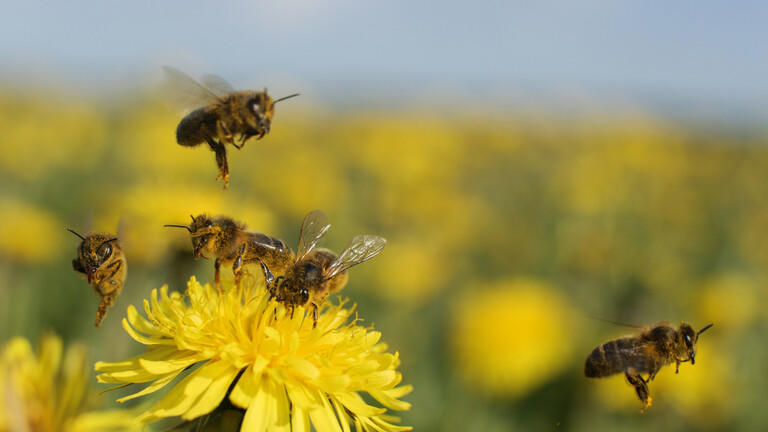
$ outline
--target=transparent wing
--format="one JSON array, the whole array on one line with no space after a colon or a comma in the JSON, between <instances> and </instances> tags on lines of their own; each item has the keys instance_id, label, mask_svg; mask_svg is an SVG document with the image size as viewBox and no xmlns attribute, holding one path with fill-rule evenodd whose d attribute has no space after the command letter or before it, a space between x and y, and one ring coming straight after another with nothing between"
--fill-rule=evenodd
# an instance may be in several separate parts
<instances>
[{"instance_id":1,"label":"transparent wing","mask_svg":"<svg viewBox=\"0 0 768 432\"><path fill-rule=\"evenodd\" d=\"M646 327L640 325L627 323L603 318L593 315L587 315L588 317L592 319L601 321L619 326L638 329L643 329Z\"/></svg>"},{"instance_id":2,"label":"transparent wing","mask_svg":"<svg viewBox=\"0 0 768 432\"><path fill-rule=\"evenodd\" d=\"M314 249L321 238L322 238L331 226L326 215L322 210L316 209L309 213L305 218L302 225L298 246L296 259L297 263Z\"/></svg>"},{"instance_id":3,"label":"transparent wing","mask_svg":"<svg viewBox=\"0 0 768 432\"><path fill-rule=\"evenodd\" d=\"M224 79L216 75L210 74L204 75L201 79L201 84L217 96L221 98L235 91L233 87Z\"/></svg>"},{"instance_id":4,"label":"transparent wing","mask_svg":"<svg viewBox=\"0 0 768 432\"><path fill-rule=\"evenodd\" d=\"M378 236L370 235L359 235L354 237L348 246L341 254L326 270L324 275L325 279L330 279L352 267L368 260L379 254L384 248L386 244L386 239Z\"/></svg>"},{"instance_id":5,"label":"transparent wing","mask_svg":"<svg viewBox=\"0 0 768 432\"><path fill-rule=\"evenodd\" d=\"M249 232L248 235L247 240L249 243L258 245L272 250L279 251L287 251L291 249L288 246L283 240L261 233L253 232Z\"/></svg>"},{"instance_id":6,"label":"transparent wing","mask_svg":"<svg viewBox=\"0 0 768 432\"><path fill-rule=\"evenodd\" d=\"M247 241L252 244L259 245L269 249L277 249L277 247L274 243L273 238L262 233L253 232L248 234Z\"/></svg>"},{"instance_id":7,"label":"transparent wing","mask_svg":"<svg viewBox=\"0 0 768 432\"><path fill-rule=\"evenodd\" d=\"M180 108L187 109L195 109L199 107L220 101L219 96L183 72L170 66L164 66L163 68L166 75L165 89L168 94L169 99Z\"/></svg>"}]
</instances>

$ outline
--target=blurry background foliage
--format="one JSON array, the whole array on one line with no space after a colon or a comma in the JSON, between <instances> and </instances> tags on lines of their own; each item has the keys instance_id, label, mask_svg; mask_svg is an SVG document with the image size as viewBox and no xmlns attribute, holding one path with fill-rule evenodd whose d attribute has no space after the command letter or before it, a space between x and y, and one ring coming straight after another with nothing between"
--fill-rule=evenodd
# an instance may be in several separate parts
<instances>
[{"instance_id":1,"label":"blurry background foliage","mask_svg":"<svg viewBox=\"0 0 768 432\"><path fill-rule=\"evenodd\" d=\"M768 266L768 140L759 130L703 128L670 123L647 115L616 113L572 118L482 111L434 114L418 109L342 111L296 99L279 107L271 133L263 141L250 141L243 150L228 149L232 184L226 192L217 181L213 153L206 148L182 148L175 143L174 132L180 115L150 95L105 103L83 100L66 93L2 92L0 108L0 341L23 335L33 340L52 328L68 341L84 341L91 357L111 361L139 351L119 325L127 305L138 304L164 282L181 291L190 274L209 281L214 263L193 260L187 232L163 227L165 223L188 223L190 213L228 214L261 231L284 238L295 249L301 220L310 209L323 208L333 225L323 245L339 252L356 233L376 233L390 241L381 256L352 270L350 283L343 293L359 305L360 316L383 332L386 343L401 353L404 381L414 385L412 410L403 414L403 423L419 430L622 430L767 430L768 420L763 409L768 370L766 270ZM716 325L700 341L696 365L664 369L650 387L655 405L641 416L639 403L623 379L589 380L583 377L583 362L595 345L633 331L594 320L590 315L645 325L662 320ZM92 326L99 299L71 267L79 240L63 229L118 231L130 266L126 286L99 331Z\"/></svg>"}]
</instances>

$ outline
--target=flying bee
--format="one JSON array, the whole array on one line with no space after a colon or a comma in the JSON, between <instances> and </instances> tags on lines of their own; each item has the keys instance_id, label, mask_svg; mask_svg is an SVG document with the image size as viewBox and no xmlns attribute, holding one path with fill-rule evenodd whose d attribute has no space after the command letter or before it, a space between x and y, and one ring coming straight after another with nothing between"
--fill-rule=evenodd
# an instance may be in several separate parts
<instances>
[{"instance_id":1,"label":"flying bee","mask_svg":"<svg viewBox=\"0 0 768 432\"><path fill-rule=\"evenodd\" d=\"M187 229L190 234L195 258L215 258L214 266L215 272L214 280L216 287L220 288L220 268L222 264L229 265L233 263L235 258L239 258L241 263L245 261L255 261L259 258L280 271L288 267L294 261L294 253L283 240L265 234L249 231L244 224L225 216L212 217L204 214L196 216L189 215L192 219L191 225L165 225L165 227L174 227ZM233 266L235 284L239 284L243 269L243 265Z\"/></svg>"},{"instance_id":2,"label":"flying bee","mask_svg":"<svg viewBox=\"0 0 768 432\"><path fill-rule=\"evenodd\" d=\"M254 91L250 90L236 91L223 79L214 75L207 75L202 78L202 84L177 69L164 66L169 85L180 103L188 107L192 106L196 108L181 120L176 131L176 138L179 145L192 147L206 143L215 154L219 173L217 179L222 178L226 189L229 182L229 172L225 144L230 144L240 150L248 140L253 137L262 138L270 131L276 103L299 95L293 94L274 100L268 94L266 88L262 91Z\"/></svg>"},{"instance_id":3,"label":"flying bee","mask_svg":"<svg viewBox=\"0 0 768 432\"><path fill-rule=\"evenodd\" d=\"M294 262L285 270L284 274L274 277L274 273L266 261L260 261L270 295L290 309L292 314L296 306L313 307L313 327L317 325L318 315L318 307L326 300L329 295L342 289L348 281L347 270L378 255L386 245L386 239L371 235L359 235L353 238L345 250L338 256L330 250L322 248L314 248L330 227L327 217L321 210L314 210L307 215L302 224L296 257Z\"/></svg>"},{"instance_id":4,"label":"flying bee","mask_svg":"<svg viewBox=\"0 0 768 432\"><path fill-rule=\"evenodd\" d=\"M106 315L108 308L112 305L124 286L127 270L127 262L122 250L117 242L118 238L110 234L102 233L94 233L83 236L71 229L66 229L82 240L78 248L78 256L72 262L74 270L85 275L89 283L101 299L98 309L95 323L95 327L99 327Z\"/></svg>"},{"instance_id":5,"label":"flying bee","mask_svg":"<svg viewBox=\"0 0 768 432\"><path fill-rule=\"evenodd\" d=\"M680 363L689 361L695 365L696 345L699 335L714 325L710 323L697 332L687 323L683 323L676 329L664 321L651 328L646 328L636 336L619 338L605 343L595 348L587 358L585 366L585 376L591 378L600 378L623 372L628 383L634 387L637 395L643 404L643 411L651 405L652 399L649 394L648 382L652 381L660 369L664 366L676 362L676 373L678 373ZM640 373L649 373L648 378L644 380Z\"/></svg>"}]
</instances>

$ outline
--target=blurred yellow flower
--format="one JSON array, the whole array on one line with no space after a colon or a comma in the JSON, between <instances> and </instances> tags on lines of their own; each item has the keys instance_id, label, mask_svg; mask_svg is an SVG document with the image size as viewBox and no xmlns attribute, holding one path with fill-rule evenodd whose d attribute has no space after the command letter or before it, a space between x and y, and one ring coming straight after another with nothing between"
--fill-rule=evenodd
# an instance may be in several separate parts
<instances>
[{"instance_id":1,"label":"blurred yellow flower","mask_svg":"<svg viewBox=\"0 0 768 432\"><path fill-rule=\"evenodd\" d=\"M350 184L345 175L343 164L351 162L348 157L329 143L320 141L306 127L299 124L283 124L278 134L269 137L268 142L255 142L250 150L246 148L235 156L230 164L233 177L239 172L256 194L269 201L271 207L282 213L302 218L308 209L320 207L325 208L336 208L349 199Z\"/></svg>"},{"instance_id":2,"label":"blurred yellow flower","mask_svg":"<svg viewBox=\"0 0 768 432\"><path fill-rule=\"evenodd\" d=\"M456 307L453 335L453 344L456 355L458 372L471 384L488 393L515 397L523 395L561 371L570 360L574 345L573 338L578 332L574 327L576 323L571 310L563 297L545 283L527 279L498 282L466 294Z\"/></svg>"},{"instance_id":3,"label":"blurred yellow flower","mask_svg":"<svg viewBox=\"0 0 768 432\"><path fill-rule=\"evenodd\" d=\"M91 166L100 157L107 132L105 117L101 116L93 107L76 100L70 95L58 95L49 92L39 95L28 95L22 99L0 98L0 128L3 132L3 139L0 146L3 156L0 160L0 169L25 180L39 180L44 176L57 171L53 168L60 166L69 170Z\"/></svg>"},{"instance_id":4,"label":"blurred yellow flower","mask_svg":"<svg viewBox=\"0 0 768 432\"><path fill-rule=\"evenodd\" d=\"M688 166L688 157L678 134L652 123L637 125L628 122L612 128L590 128L576 138L587 141L573 146L574 153L557 172L555 182L564 202L572 211L587 214L609 213L628 208L643 210L649 203L653 204L661 200L672 205L678 205L674 200L665 199L669 191L668 183L682 180Z\"/></svg>"},{"instance_id":5,"label":"blurred yellow flower","mask_svg":"<svg viewBox=\"0 0 768 432\"><path fill-rule=\"evenodd\" d=\"M48 260L55 257L60 251L60 247L44 247L40 245L61 245L63 240L64 226L54 215L47 211L20 200L0 198L0 253L12 259L27 262L38 262ZM73 249L77 246L73 244Z\"/></svg>"},{"instance_id":6,"label":"blurred yellow flower","mask_svg":"<svg viewBox=\"0 0 768 432\"><path fill-rule=\"evenodd\" d=\"M456 166L461 166L468 149L461 140L460 131L444 121L429 115L422 114L406 118L377 115L365 115L351 121L353 124L358 123L359 129L350 142L349 150L362 165L372 174L390 186L411 188L415 185L424 183L441 184L450 184L457 174ZM393 174L393 168L396 164L397 172ZM362 145L357 143L362 140Z\"/></svg>"},{"instance_id":7,"label":"blurred yellow flower","mask_svg":"<svg viewBox=\"0 0 768 432\"><path fill-rule=\"evenodd\" d=\"M446 263L456 262L446 258L441 250L422 240L412 238L399 241L392 241L386 253L379 258L376 268L376 273L379 280L377 294L390 299L419 303L430 299L439 289L455 269Z\"/></svg>"},{"instance_id":8,"label":"blurred yellow flower","mask_svg":"<svg viewBox=\"0 0 768 432\"><path fill-rule=\"evenodd\" d=\"M763 284L745 275L731 274L724 274L708 280L695 288L694 292L698 293L698 304L699 316L708 322L713 322L732 331L741 330L750 325L763 313L765 298Z\"/></svg>"},{"instance_id":9,"label":"blurred yellow flower","mask_svg":"<svg viewBox=\"0 0 768 432\"><path fill-rule=\"evenodd\" d=\"M193 148L180 146L176 141L175 133L176 127L184 114L171 111L159 103L147 103L139 110L133 110L125 113L117 130L115 150L118 154L116 159L125 164L133 172L140 171L144 177L153 177L167 181L192 181L201 177L207 183L212 182L217 174L214 154L207 145L200 145Z\"/></svg>"},{"instance_id":10,"label":"blurred yellow flower","mask_svg":"<svg viewBox=\"0 0 768 432\"><path fill-rule=\"evenodd\" d=\"M70 347L62 357L62 342L58 337L50 335L42 338L37 358L26 338L14 338L3 348L0 366L0 431L69 432L140 431L142 426L131 413L118 410L95 412L85 412L84 406L88 391L88 368L83 347L77 346Z\"/></svg>"},{"instance_id":11,"label":"blurred yellow flower","mask_svg":"<svg viewBox=\"0 0 768 432\"><path fill-rule=\"evenodd\" d=\"M354 308L344 308L344 302L338 305L324 304L315 329L311 318L305 319L305 309L297 308L293 316L274 300L270 300L263 283L244 282L239 288L225 281L223 296L209 284L203 286L193 277L189 282L185 297L176 292L169 294L167 286L152 292L151 299L144 302L147 318L142 317L133 306L129 308L122 327L137 341L148 346L146 353L124 361L95 363L101 383L150 383L145 389L119 400L123 401L152 393L165 386L189 367L199 366L172 387L163 398L141 416L144 423L178 415L185 420L195 419L215 410L227 395L232 403L245 411L241 431L310 431L310 425L319 432L345 430L353 423L357 430L398 431L411 429L390 423L398 420L386 414L386 409L368 404L359 393L364 392L389 409L407 410L411 405L398 399L411 391L411 386L398 386L402 377L396 369L400 362L398 354L387 353L385 344L379 342L380 333L357 325L357 318L350 321Z\"/></svg>"}]
</instances>

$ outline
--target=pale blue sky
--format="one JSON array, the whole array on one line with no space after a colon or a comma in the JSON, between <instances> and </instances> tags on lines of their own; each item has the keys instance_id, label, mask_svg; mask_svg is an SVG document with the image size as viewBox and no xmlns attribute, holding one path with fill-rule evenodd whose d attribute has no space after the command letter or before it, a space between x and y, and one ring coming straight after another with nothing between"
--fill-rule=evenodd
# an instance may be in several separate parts
<instances>
[{"instance_id":1,"label":"pale blue sky","mask_svg":"<svg viewBox=\"0 0 768 432\"><path fill-rule=\"evenodd\" d=\"M205 2L187 0L15 1L0 0L0 76L17 82L54 77L59 81L101 86L119 86L145 76L170 63L194 75L211 72L224 76L236 85L278 81L329 92L340 90L379 91L407 94L425 88L457 88L484 94L524 91L556 95L560 92L604 96L627 95L765 106L768 99L767 2L661 1L527 1L443 2L335 0L292 0Z\"/></svg>"}]
</instances>

